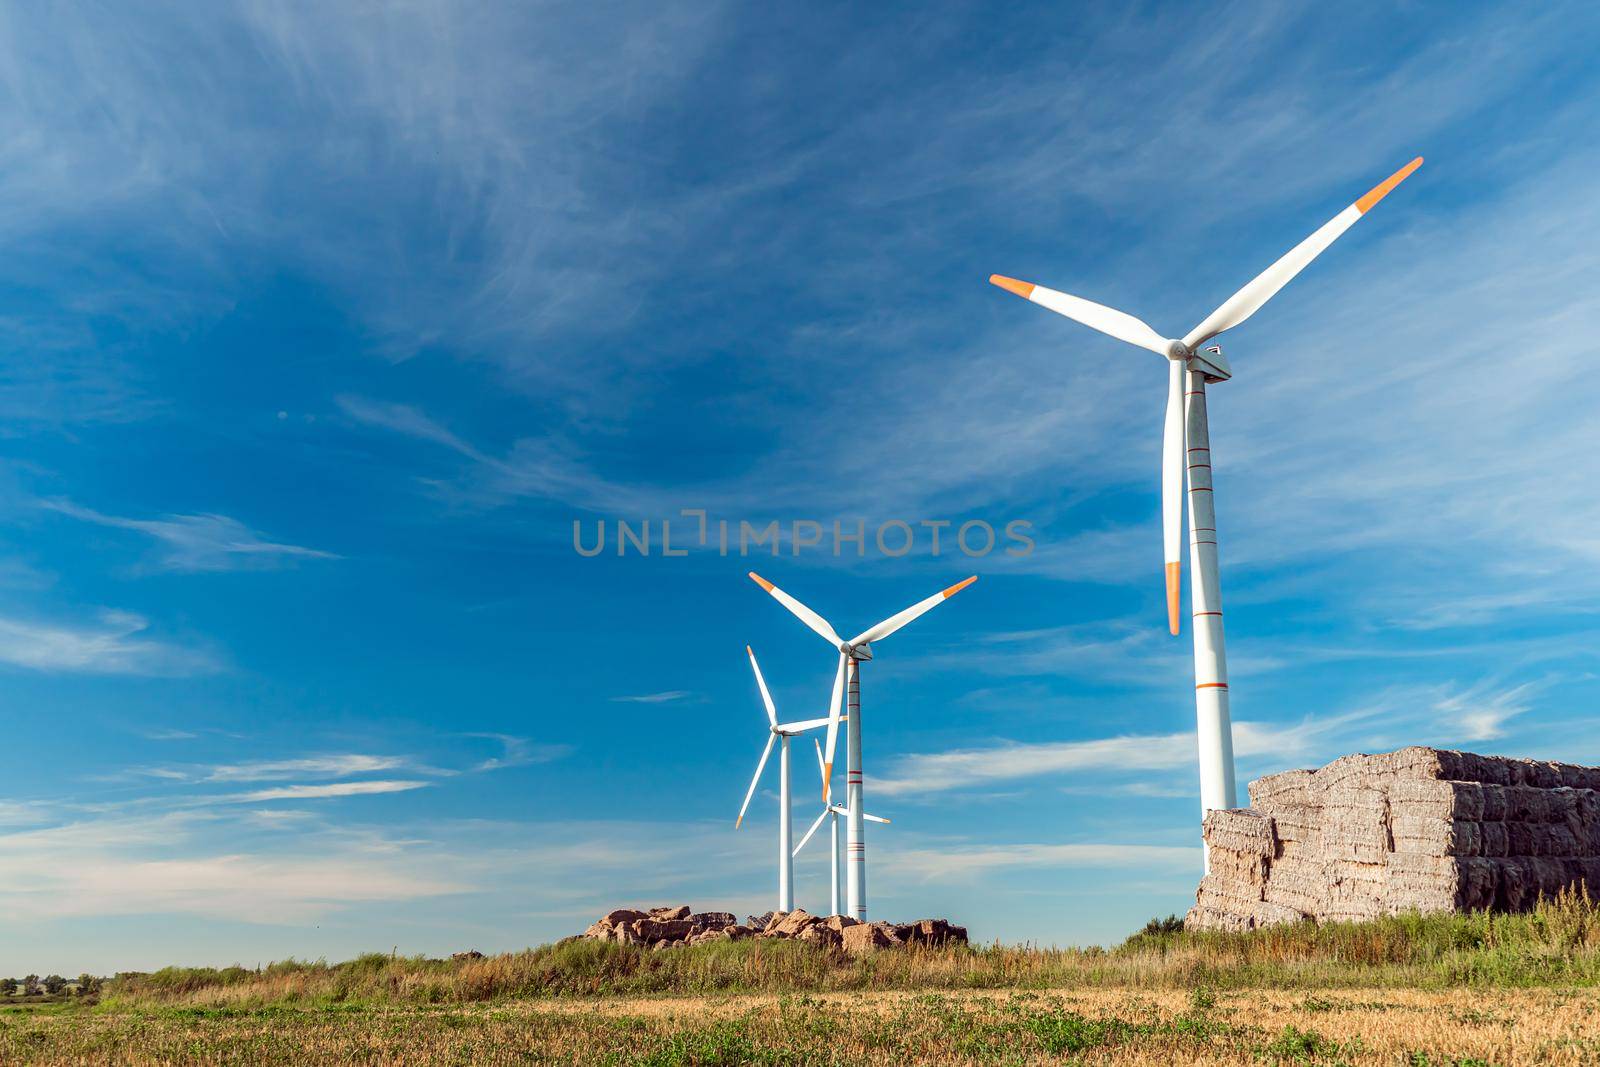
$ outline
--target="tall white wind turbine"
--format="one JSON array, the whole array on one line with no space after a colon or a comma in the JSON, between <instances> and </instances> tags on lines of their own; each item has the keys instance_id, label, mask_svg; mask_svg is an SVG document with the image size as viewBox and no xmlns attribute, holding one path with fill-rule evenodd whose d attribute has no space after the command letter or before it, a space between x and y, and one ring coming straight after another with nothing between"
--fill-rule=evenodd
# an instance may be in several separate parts
<instances>
[{"instance_id":1,"label":"tall white wind turbine","mask_svg":"<svg viewBox=\"0 0 1600 1067\"><path fill-rule=\"evenodd\" d=\"M848 641L842 640L826 620L755 572L748 575L808 627L840 652L832 695L823 770L823 802L831 802L831 776L834 763L841 695L848 691L847 738L847 906L849 916L864 921L866 917L866 875L862 767L859 666L872 658L871 643L884 639L975 581L974 575L882 621Z\"/></svg>"},{"instance_id":2,"label":"tall white wind turbine","mask_svg":"<svg viewBox=\"0 0 1600 1067\"><path fill-rule=\"evenodd\" d=\"M793 911L792 814L790 776L790 738L805 731L827 725L832 726L836 712L831 712L829 717L781 724L777 720L775 706L752 649L747 645L747 651L769 722L768 739L736 821L735 830L740 826L775 744L781 742L779 766L780 794L778 898L777 911Z\"/></svg>"},{"instance_id":3,"label":"tall white wind turbine","mask_svg":"<svg viewBox=\"0 0 1600 1067\"><path fill-rule=\"evenodd\" d=\"M830 915L843 915L842 904L845 898L845 888L843 880L844 863L841 849L842 843L839 826L841 816L848 818L850 809L825 801L822 811L794 849L794 855L798 855L826 818L830 823ZM814 740L819 767L825 788L827 784L827 767L820 744ZM891 820L863 812L863 820L888 824Z\"/></svg>"},{"instance_id":4,"label":"tall white wind turbine","mask_svg":"<svg viewBox=\"0 0 1600 1067\"><path fill-rule=\"evenodd\" d=\"M1171 633L1178 634L1184 475L1187 469L1193 632L1202 812L1236 805L1228 684L1225 657L1205 385L1230 379L1231 371L1218 345L1199 350L1206 342L1248 319L1324 250L1424 162L1419 156L1362 196L1234 294L1181 339L1164 338L1141 319L1088 300L999 275L991 275L991 283L1110 336L1157 353L1171 361L1163 444L1162 484L1167 608Z\"/></svg>"}]
</instances>

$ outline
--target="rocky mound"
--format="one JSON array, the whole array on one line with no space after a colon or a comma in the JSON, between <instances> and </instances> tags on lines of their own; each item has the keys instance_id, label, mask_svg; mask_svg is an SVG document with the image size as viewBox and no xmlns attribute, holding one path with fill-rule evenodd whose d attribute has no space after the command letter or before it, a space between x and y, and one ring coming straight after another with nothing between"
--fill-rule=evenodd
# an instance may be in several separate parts
<instances>
[{"instance_id":1,"label":"rocky mound","mask_svg":"<svg viewBox=\"0 0 1600 1067\"><path fill-rule=\"evenodd\" d=\"M1299 920L1361 920L1398 912L1473 909L1518 911L1565 888L1586 885L1600 891L1600 768L1415 747L1386 754L1345 756L1317 770L1297 770L1264 777L1250 784L1251 808L1208 813L1204 826L1210 866L1184 924L1191 929L1246 929Z\"/></svg>"},{"instance_id":2,"label":"rocky mound","mask_svg":"<svg viewBox=\"0 0 1600 1067\"><path fill-rule=\"evenodd\" d=\"M815 943L856 953L907 945L939 946L968 943L967 930L942 919L924 919L913 923L895 924L879 921L866 924L845 916L818 917L799 909L788 913L770 912L739 923L731 912L694 912L686 905L645 910L617 909L601 917L582 934L583 938L641 945L655 950L719 940L739 940L747 938L780 938Z\"/></svg>"}]
</instances>

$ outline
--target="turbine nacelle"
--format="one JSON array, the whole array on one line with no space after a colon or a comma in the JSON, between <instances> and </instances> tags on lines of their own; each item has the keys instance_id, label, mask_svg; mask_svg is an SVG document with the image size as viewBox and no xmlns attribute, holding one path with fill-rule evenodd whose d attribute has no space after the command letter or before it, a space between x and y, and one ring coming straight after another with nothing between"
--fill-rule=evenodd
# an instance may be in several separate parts
<instances>
[{"instance_id":1,"label":"turbine nacelle","mask_svg":"<svg viewBox=\"0 0 1600 1067\"><path fill-rule=\"evenodd\" d=\"M840 651L857 661L870 661L872 657L872 650L869 642L863 642L856 645L843 645Z\"/></svg>"},{"instance_id":2,"label":"turbine nacelle","mask_svg":"<svg viewBox=\"0 0 1600 1067\"><path fill-rule=\"evenodd\" d=\"M1231 369L1223 357L1220 346L1209 346L1200 354L1179 339L1170 339L1165 355L1171 361L1183 363L1190 369L1205 374L1209 382L1225 381L1231 379Z\"/></svg>"},{"instance_id":3,"label":"turbine nacelle","mask_svg":"<svg viewBox=\"0 0 1600 1067\"><path fill-rule=\"evenodd\" d=\"M1186 358L1187 366L1195 372L1204 374L1208 382L1216 383L1231 379L1231 369L1223 356L1221 346L1209 346L1199 353L1190 351Z\"/></svg>"}]
</instances>

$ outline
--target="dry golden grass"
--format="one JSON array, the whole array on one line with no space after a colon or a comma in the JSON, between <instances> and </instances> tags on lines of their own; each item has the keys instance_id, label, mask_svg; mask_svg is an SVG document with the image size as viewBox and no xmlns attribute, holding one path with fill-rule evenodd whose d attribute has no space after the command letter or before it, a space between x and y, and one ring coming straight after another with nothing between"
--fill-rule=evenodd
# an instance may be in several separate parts
<instances>
[{"instance_id":1,"label":"dry golden grass","mask_svg":"<svg viewBox=\"0 0 1600 1067\"><path fill-rule=\"evenodd\" d=\"M1170 990L1089 989L939 993L871 992L811 996L635 997L443 1007L333 1007L226 1009L85 1010L0 1018L0 1060L9 1064L415 1064L419 1063L704 1064L1037 1064L1069 1062L1104 1064L1588 1064L1600 1062L1600 996L1591 990L1517 990L1486 999L1480 991L1380 989L1327 992L1252 990L1206 995Z\"/></svg>"},{"instance_id":2,"label":"dry golden grass","mask_svg":"<svg viewBox=\"0 0 1600 1067\"><path fill-rule=\"evenodd\" d=\"M1240 935L1145 934L1113 949L1039 950L1025 947L892 951L859 960L810 945L766 941L713 944L655 952L611 944L575 942L466 962L367 956L337 965L288 961L263 969L175 969L109 980L99 1000L0 1009L0 1064L417 1064L421 1063L814 1064L1263 1063L1461 1065L1600 1064L1600 909L1582 895L1567 895L1520 916L1404 916L1361 925L1300 926Z\"/></svg>"}]
</instances>

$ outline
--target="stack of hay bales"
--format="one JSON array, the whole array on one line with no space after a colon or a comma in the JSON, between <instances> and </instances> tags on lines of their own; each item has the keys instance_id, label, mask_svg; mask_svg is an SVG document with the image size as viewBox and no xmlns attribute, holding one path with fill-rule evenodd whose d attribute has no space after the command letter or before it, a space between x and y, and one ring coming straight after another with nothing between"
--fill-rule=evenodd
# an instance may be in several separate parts
<instances>
[{"instance_id":1,"label":"stack of hay bales","mask_svg":"<svg viewBox=\"0 0 1600 1067\"><path fill-rule=\"evenodd\" d=\"M1413 747L1386 754L1345 756L1319 769L1291 771L1263 778L1250 785L1251 808L1209 813L1203 826L1210 862L1185 928L1242 930L1304 919L1319 921L1358 920L1402 912L1466 909L1520 910L1567 887L1600 884L1600 768Z\"/></svg>"}]
</instances>

